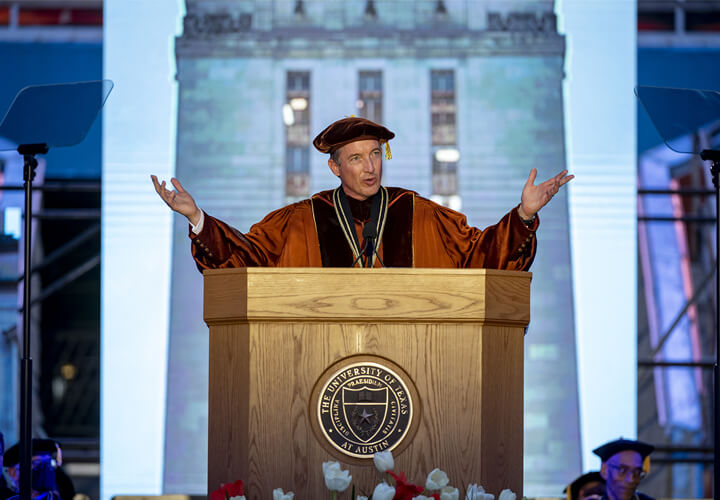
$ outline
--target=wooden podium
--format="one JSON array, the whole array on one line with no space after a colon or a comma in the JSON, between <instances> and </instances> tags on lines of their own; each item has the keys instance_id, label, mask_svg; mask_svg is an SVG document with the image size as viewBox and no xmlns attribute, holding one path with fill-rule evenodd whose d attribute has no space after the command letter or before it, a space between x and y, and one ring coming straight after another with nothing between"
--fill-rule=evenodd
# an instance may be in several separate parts
<instances>
[{"instance_id":1,"label":"wooden podium","mask_svg":"<svg viewBox=\"0 0 720 500\"><path fill-rule=\"evenodd\" d=\"M449 474L450 484L459 488L463 497L467 483L478 483L497 496L503 488L510 488L521 497L523 484L523 335L529 320L530 273L497 270L282 268L246 268L205 271L204 316L210 335L208 462L208 492L224 483L243 479L248 500L272 498L273 488L294 491L296 500L329 498L321 468L322 461L336 460L352 474L357 494L369 495L381 478L371 460L350 457L333 448L319 429L315 402L320 378L332 366L347 359L382 359L405 371L417 391L413 405L413 429L393 452L396 471L403 471L414 484L424 485L428 473L436 466ZM349 489L338 498L350 498Z\"/></svg>"}]
</instances>

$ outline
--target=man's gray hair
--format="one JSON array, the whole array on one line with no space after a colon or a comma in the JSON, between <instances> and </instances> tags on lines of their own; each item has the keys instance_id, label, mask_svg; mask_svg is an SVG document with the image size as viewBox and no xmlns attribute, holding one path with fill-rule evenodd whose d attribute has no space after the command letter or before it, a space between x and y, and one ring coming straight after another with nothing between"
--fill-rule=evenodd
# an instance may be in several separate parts
<instances>
[{"instance_id":1,"label":"man's gray hair","mask_svg":"<svg viewBox=\"0 0 720 500\"><path fill-rule=\"evenodd\" d=\"M330 154L330 156L334 163L336 163L339 167L340 163L340 149L342 148L338 148Z\"/></svg>"}]
</instances>

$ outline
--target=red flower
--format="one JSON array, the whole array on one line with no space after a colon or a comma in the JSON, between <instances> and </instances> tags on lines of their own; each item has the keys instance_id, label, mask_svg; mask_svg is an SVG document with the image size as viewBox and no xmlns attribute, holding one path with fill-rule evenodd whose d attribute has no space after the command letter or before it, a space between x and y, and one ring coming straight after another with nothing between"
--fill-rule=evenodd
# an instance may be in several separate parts
<instances>
[{"instance_id":1,"label":"red flower","mask_svg":"<svg viewBox=\"0 0 720 500\"><path fill-rule=\"evenodd\" d=\"M409 483L406 478L404 472L397 475L391 471L386 471L396 480L394 500L410 500L415 496L423 492L424 488Z\"/></svg>"},{"instance_id":2,"label":"red flower","mask_svg":"<svg viewBox=\"0 0 720 500\"><path fill-rule=\"evenodd\" d=\"M225 500L232 497L239 496L243 496L243 484L242 480L238 480L233 483L224 484L218 489L214 491L210 494L210 500Z\"/></svg>"}]
</instances>

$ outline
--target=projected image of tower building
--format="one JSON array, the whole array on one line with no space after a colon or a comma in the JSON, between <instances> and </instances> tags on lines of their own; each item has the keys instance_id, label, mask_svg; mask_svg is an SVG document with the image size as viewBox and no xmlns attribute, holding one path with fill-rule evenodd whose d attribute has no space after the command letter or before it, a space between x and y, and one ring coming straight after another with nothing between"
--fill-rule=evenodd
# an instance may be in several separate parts
<instances>
[{"instance_id":1,"label":"projected image of tower building","mask_svg":"<svg viewBox=\"0 0 720 500\"><path fill-rule=\"evenodd\" d=\"M408 188L468 215L470 224L485 228L519 203L519 194L531 168L536 167L542 180L565 168L562 82L566 43L557 30L553 0L488 2L477 0L343 0L223 0L217 1L187 0L182 34L176 41L178 96L177 155L176 174L205 211L244 231L271 210L339 184L327 168L327 157L312 149L311 139L332 121L352 114L380 121L397 134L391 145L393 160L385 160L383 184ZM556 495L571 478L581 473L574 324L566 190L541 212L538 255L533 266L532 319L526 339L525 382L525 495ZM183 461L165 460L165 491L204 492L207 442L207 329L202 320L202 279L189 256L186 222L176 217L174 231L167 412L166 457L183 456Z\"/></svg>"}]
</instances>

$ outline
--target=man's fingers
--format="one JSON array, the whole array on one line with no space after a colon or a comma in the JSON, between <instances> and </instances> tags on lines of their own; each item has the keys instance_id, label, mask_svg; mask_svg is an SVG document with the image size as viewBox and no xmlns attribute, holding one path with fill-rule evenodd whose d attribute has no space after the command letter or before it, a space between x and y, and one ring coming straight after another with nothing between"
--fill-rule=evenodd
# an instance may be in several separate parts
<instances>
[{"instance_id":1,"label":"man's fingers","mask_svg":"<svg viewBox=\"0 0 720 500\"><path fill-rule=\"evenodd\" d=\"M575 177L574 175L570 175L566 177L562 179L561 178L559 185L561 186L565 184L571 180Z\"/></svg>"},{"instance_id":2,"label":"man's fingers","mask_svg":"<svg viewBox=\"0 0 720 500\"><path fill-rule=\"evenodd\" d=\"M533 167L531 170L527 180L525 186L532 186L534 183L537 176L537 169Z\"/></svg>"},{"instance_id":3,"label":"man's fingers","mask_svg":"<svg viewBox=\"0 0 720 500\"><path fill-rule=\"evenodd\" d=\"M179 180L173 177L171 180L172 185L176 188L177 191L181 193L185 192Z\"/></svg>"},{"instance_id":4,"label":"man's fingers","mask_svg":"<svg viewBox=\"0 0 720 500\"><path fill-rule=\"evenodd\" d=\"M156 177L153 180L156 191L163 200L169 204L171 196L173 192L170 191L165 188L167 182L163 181L159 184Z\"/></svg>"},{"instance_id":5,"label":"man's fingers","mask_svg":"<svg viewBox=\"0 0 720 500\"><path fill-rule=\"evenodd\" d=\"M151 175L151 179L153 183L155 189L158 194L161 194L161 187L156 176L155 175Z\"/></svg>"},{"instance_id":6,"label":"man's fingers","mask_svg":"<svg viewBox=\"0 0 720 500\"><path fill-rule=\"evenodd\" d=\"M552 185L558 187L560 187L574 178L574 175L567 175L568 170L564 170L564 171L549 179L542 184L548 185Z\"/></svg>"}]
</instances>

